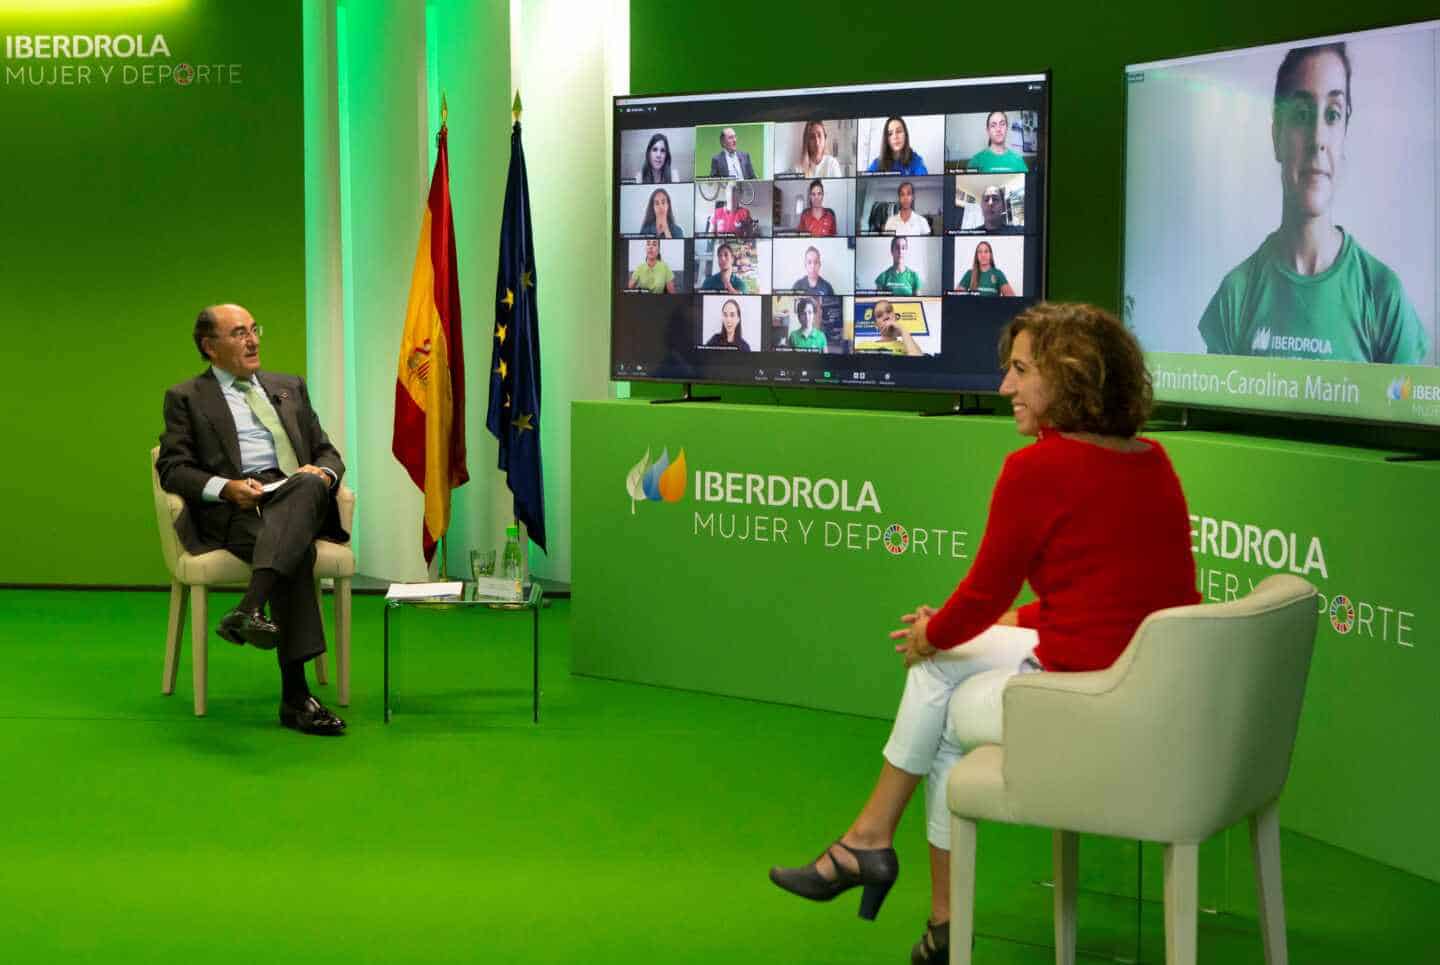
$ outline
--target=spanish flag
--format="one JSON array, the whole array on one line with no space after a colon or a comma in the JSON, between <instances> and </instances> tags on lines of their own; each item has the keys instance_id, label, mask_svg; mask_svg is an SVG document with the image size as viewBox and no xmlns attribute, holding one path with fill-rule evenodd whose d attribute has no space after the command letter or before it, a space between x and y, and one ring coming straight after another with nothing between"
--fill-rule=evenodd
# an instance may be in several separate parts
<instances>
[{"instance_id":1,"label":"spanish flag","mask_svg":"<svg viewBox=\"0 0 1440 965\"><path fill-rule=\"evenodd\" d=\"M464 413L464 370L456 252L448 180L447 130L443 120L438 136L438 152L419 239L398 362L392 452L425 495L422 543L425 561L431 562L438 542L448 529L452 489L467 482Z\"/></svg>"}]
</instances>

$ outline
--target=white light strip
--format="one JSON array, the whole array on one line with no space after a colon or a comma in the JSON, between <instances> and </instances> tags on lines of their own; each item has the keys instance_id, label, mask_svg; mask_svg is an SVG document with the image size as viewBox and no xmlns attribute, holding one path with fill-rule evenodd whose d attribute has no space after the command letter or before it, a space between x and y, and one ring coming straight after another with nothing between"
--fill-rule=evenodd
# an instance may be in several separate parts
<instances>
[{"instance_id":1,"label":"white light strip","mask_svg":"<svg viewBox=\"0 0 1440 965\"><path fill-rule=\"evenodd\" d=\"M1030 74L913 82L897 84L876 84L829 87L796 88L752 91L616 99L616 107L684 102L688 103L708 101L736 100L767 97L807 97L820 95L886 91L910 91L920 89L979 86L1012 83L1043 82L1047 79L1045 74Z\"/></svg>"}]
</instances>

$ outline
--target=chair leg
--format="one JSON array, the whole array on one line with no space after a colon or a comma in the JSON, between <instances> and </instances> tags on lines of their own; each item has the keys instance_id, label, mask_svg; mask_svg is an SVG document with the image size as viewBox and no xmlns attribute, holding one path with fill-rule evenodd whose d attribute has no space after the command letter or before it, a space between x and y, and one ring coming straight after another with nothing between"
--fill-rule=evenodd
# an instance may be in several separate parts
<instances>
[{"instance_id":1,"label":"chair leg","mask_svg":"<svg viewBox=\"0 0 1440 965\"><path fill-rule=\"evenodd\" d=\"M351 632L352 615L351 604L351 577L340 577L335 579L334 599L336 650L337 696L339 705L348 706L350 702Z\"/></svg>"},{"instance_id":2,"label":"chair leg","mask_svg":"<svg viewBox=\"0 0 1440 965\"><path fill-rule=\"evenodd\" d=\"M1076 965L1078 869L1078 833L1056 829L1053 833L1055 946L1057 965Z\"/></svg>"},{"instance_id":3,"label":"chair leg","mask_svg":"<svg viewBox=\"0 0 1440 965\"><path fill-rule=\"evenodd\" d=\"M172 580L170 590L165 647L165 655L162 676L162 694L168 696L174 694L175 680L177 676L186 607L186 593L184 585L177 580Z\"/></svg>"},{"instance_id":4,"label":"chair leg","mask_svg":"<svg viewBox=\"0 0 1440 965\"><path fill-rule=\"evenodd\" d=\"M1250 827L1258 907L1266 965L1288 965L1288 955L1285 920L1278 815L1278 802L1273 801L1250 817Z\"/></svg>"},{"instance_id":5,"label":"chair leg","mask_svg":"<svg viewBox=\"0 0 1440 965\"><path fill-rule=\"evenodd\" d=\"M1171 843L1166 846L1164 853L1164 892L1167 965L1195 965L1197 958L1198 868L1198 844L1181 844Z\"/></svg>"},{"instance_id":6,"label":"chair leg","mask_svg":"<svg viewBox=\"0 0 1440 965\"><path fill-rule=\"evenodd\" d=\"M977 830L976 822L951 814L950 897L950 946L949 965L971 965L973 936Z\"/></svg>"},{"instance_id":7,"label":"chair leg","mask_svg":"<svg viewBox=\"0 0 1440 965\"><path fill-rule=\"evenodd\" d=\"M191 612L192 664L194 711L196 716L204 716L206 711L208 608L207 588L204 584L192 586L190 590Z\"/></svg>"},{"instance_id":8,"label":"chair leg","mask_svg":"<svg viewBox=\"0 0 1440 965\"><path fill-rule=\"evenodd\" d=\"M323 651L313 659L314 668L317 684L322 685L328 684L327 664L325 652ZM315 598L323 624L323 598L320 580L317 576L314 581Z\"/></svg>"}]
</instances>

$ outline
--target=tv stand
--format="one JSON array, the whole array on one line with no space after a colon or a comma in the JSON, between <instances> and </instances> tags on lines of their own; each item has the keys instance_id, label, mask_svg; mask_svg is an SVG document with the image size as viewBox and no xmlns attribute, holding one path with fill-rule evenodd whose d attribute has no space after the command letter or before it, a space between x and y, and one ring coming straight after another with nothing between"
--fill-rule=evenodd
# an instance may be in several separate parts
<instances>
[{"instance_id":1,"label":"tv stand","mask_svg":"<svg viewBox=\"0 0 1440 965\"><path fill-rule=\"evenodd\" d=\"M1172 432L1187 431L1192 428L1189 417L1190 411L1188 407L1181 406L1179 419L1175 421L1163 420L1147 422L1142 428L1141 432Z\"/></svg>"},{"instance_id":2,"label":"tv stand","mask_svg":"<svg viewBox=\"0 0 1440 965\"><path fill-rule=\"evenodd\" d=\"M668 404L698 402L720 401L720 396L697 396L692 394L692 383L684 382L682 395L678 398L655 399L651 400L651 404Z\"/></svg>"},{"instance_id":3,"label":"tv stand","mask_svg":"<svg viewBox=\"0 0 1440 965\"><path fill-rule=\"evenodd\" d=\"M991 410L981 405L979 393L961 393L955 400L949 409L933 411L924 411L918 414L923 417L933 417L967 415L987 415L992 414Z\"/></svg>"},{"instance_id":4,"label":"tv stand","mask_svg":"<svg viewBox=\"0 0 1440 965\"><path fill-rule=\"evenodd\" d=\"M1440 461L1440 450L1428 449L1392 454L1385 457L1385 462L1394 463Z\"/></svg>"}]
</instances>

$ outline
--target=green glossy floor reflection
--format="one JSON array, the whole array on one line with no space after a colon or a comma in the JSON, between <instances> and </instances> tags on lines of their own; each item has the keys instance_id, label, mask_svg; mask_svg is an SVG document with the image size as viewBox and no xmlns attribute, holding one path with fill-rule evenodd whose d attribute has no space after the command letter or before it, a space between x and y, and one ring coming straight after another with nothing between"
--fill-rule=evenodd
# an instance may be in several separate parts
<instances>
[{"instance_id":1,"label":"green glossy floor reflection","mask_svg":"<svg viewBox=\"0 0 1440 965\"><path fill-rule=\"evenodd\" d=\"M380 723L381 601L356 598L351 733L340 741L301 737L275 723L277 676L271 656L212 641L208 718L191 715L188 654L175 697L159 697L165 594L0 591L0 648L8 683L0 710L0 954L6 962L510 962L905 963L928 906L919 802L901 830L902 877L875 924L855 918L856 895L816 906L780 893L765 879L769 864L806 861L847 823L878 766L885 722L570 676L567 601L545 610L542 629L542 724L529 723L529 621L482 621L444 613L405 623L395 721ZM1440 886L1288 833L1284 853L1292 961L1416 963L1431 960ZM1037 831L983 825L979 849L978 962L1049 963L1048 837ZM1133 887L1134 852L1119 842L1082 842L1081 942L1094 962L1135 953L1135 904L1099 893ZM1212 963L1260 963L1264 958L1244 891L1250 868L1243 837L1210 849L1234 865L1228 902L1243 913L1201 916L1200 960ZM1148 902L1142 910L1142 959L1164 961L1160 908ZM1158 882L1158 856L1146 851L1146 893Z\"/></svg>"}]
</instances>

